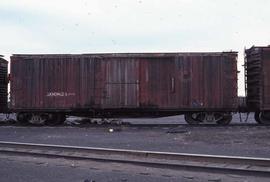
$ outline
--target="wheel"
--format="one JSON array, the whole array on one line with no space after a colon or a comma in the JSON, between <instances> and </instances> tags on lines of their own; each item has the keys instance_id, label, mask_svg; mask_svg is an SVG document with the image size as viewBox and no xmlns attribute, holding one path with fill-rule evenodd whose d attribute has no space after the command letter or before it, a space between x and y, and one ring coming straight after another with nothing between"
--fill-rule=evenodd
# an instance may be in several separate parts
<instances>
[{"instance_id":1,"label":"wheel","mask_svg":"<svg viewBox=\"0 0 270 182\"><path fill-rule=\"evenodd\" d=\"M200 123L200 122L197 118L197 113L187 113L187 115L186 113L184 117L186 122L191 125L195 125Z\"/></svg>"},{"instance_id":2,"label":"wheel","mask_svg":"<svg viewBox=\"0 0 270 182\"><path fill-rule=\"evenodd\" d=\"M20 124L24 125L29 124L29 114L25 113L18 113L16 117L16 119Z\"/></svg>"},{"instance_id":3,"label":"wheel","mask_svg":"<svg viewBox=\"0 0 270 182\"><path fill-rule=\"evenodd\" d=\"M256 111L254 115L254 117L255 121L259 124L263 124L262 123L260 119L260 111Z\"/></svg>"},{"instance_id":4,"label":"wheel","mask_svg":"<svg viewBox=\"0 0 270 182\"><path fill-rule=\"evenodd\" d=\"M215 122L218 124L221 125L228 125L230 123L232 119L232 115L230 114L224 114L222 118L223 119L221 119Z\"/></svg>"},{"instance_id":5,"label":"wheel","mask_svg":"<svg viewBox=\"0 0 270 182\"><path fill-rule=\"evenodd\" d=\"M270 125L270 112L266 112L256 111L254 117L257 123L260 124Z\"/></svg>"},{"instance_id":6,"label":"wheel","mask_svg":"<svg viewBox=\"0 0 270 182\"><path fill-rule=\"evenodd\" d=\"M259 115L259 117L261 124L270 125L270 113L268 112L261 112Z\"/></svg>"},{"instance_id":7,"label":"wheel","mask_svg":"<svg viewBox=\"0 0 270 182\"><path fill-rule=\"evenodd\" d=\"M64 114L59 114L58 116L59 124L64 124L64 123L66 120L66 115Z\"/></svg>"},{"instance_id":8,"label":"wheel","mask_svg":"<svg viewBox=\"0 0 270 182\"><path fill-rule=\"evenodd\" d=\"M45 123L46 125L50 126L54 126L63 124L66 119L66 116L63 114L48 114L48 118Z\"/></svg>"}]
</instances>

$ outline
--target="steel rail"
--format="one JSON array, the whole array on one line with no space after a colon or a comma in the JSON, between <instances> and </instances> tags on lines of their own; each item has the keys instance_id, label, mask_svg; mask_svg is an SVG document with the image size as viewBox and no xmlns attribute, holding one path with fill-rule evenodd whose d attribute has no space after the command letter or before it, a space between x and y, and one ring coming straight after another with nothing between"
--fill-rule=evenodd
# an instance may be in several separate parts
<instances>
[{"instance_id":1,"label":"steel rail","mask_svg":"<svg viewBox=\"0 0 270 182\"><path fill-rule=\"evenodd\" d=\"M139 124L125 123L121 125L112 125L108 124L100 125L92 125L95 126L106 126L111 127L115 126L124 127L161 127L181 127L190 128L194 128L198 127L198 128L202 127L221 128L240 127L270 127L270 125L268 124L247 123L234 123L226 125L212 124L213 123L205 124L199 124L195 125L183 124L182 123L178 124L177 123L171 124L165 124L167 123L161 124L154 124L156 123L148 124ZM80 126L80 124L77 125ZM91 124L88 125L91 126ZM75 124L74 126L76 126ZM83 124L82 125L83 127Z\"/></svg>"},{"instance_id":2,"label":"steel rail","mask_svg":"<svg viewBox=\"0 0 270 182\"><path fill-rule=\"evenodd\" d=\"M143 151L137 150L113 149L105 148L83 147L74 146L56 145L26 143L25 143L0 141L0 153L26 155L59 158L57 157L76 160L92 160L106 162L124 163L162 168L178 169L216 173L223 173L247 175L258 176L270 176L270 159L268 158L241 157L235 156L209 155L199 154L177 153L167 152Z\"/></svg>"},{"instance_id":3,"label":"steel rail","mask_svg":"<svg viewBox=\"0 0 270 182\"><path fill-rule=\"evenodd\" d=\"M29 124L23 125L15 123L0 123L0 127L10 126L27 128L25 127L39 127L41 126L48 127L52 128L53 127L57 128L70 126L76 128L76 127L81 128L85 128L91 127L95 128L112 127L120 127L126 128L124 127L131 128L135 127L142 128L150 128L154 127L161 128L174 128L178 127L189 128L202 128L206 127L211 128L232 128L243 127L260 128L264 127L265 128L269 128L270 126L269 124L246 123L235 123L227 125L209 124L199 124L197 125L181 124L174 123L176 124L165 124L167 123L161 124L154 124L156 123L148 124L138 124L126 123L118 125L114 124L93 124L89 123L83 124L85 123L77 124L66 124L55 126L50 126L34 124Z\"/></svg>"}]
</instances>

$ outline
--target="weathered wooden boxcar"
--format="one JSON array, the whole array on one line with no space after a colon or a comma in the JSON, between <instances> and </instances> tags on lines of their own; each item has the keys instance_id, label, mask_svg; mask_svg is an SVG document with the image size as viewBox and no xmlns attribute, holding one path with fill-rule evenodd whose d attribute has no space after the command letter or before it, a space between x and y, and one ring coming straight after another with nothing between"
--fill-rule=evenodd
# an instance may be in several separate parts
<instances>
[{"instance_id":1,"label":"weathered wooden boxcar","mask_svg":"<svg viewBox=\"0 0 270 182\"><path fill-rule=\"evenodd\" d=\"M163 116L185 114L187 121L192 124L204 121L214 121L220 123L228 123L231 119L231 113L237 110L237 52L221 52L219 53L155 53L87 54L73 55L69 54L61 55L15 55L11 56L11 109L16 112L20 112L17 119L21 121L32 120L47 121L51 122L57 118L64 119L63 115L83 115L91 117L118 117L127 116L131 117L154 116ZM62 117L56 114L56 113L63 113Z\"/></svg>"},{"instance_id":2,"label":"weathered wooden boxcar","mask_svg":"<svg viewBox=\"0 0 270 182\"><path fill-rule=\"evenodd\" d=\"M0 55L0 112L3 113L7 112L8 110L7 101L8 103L8 96L7 98L8 90L8 72L8 62L4 59L2 55Z\"/></svg>"},{"instance_id":3,"label":"weathered wooden boxcar","mask_svg":"<svg viewBox=\"0 0 270 182\"><path fill-rule=\"evenodd\" d=\"M255 112L255 118L258 123L270 124L270 46L267 47L252 47L245 51L246 56L245 60L246 80L246 86L247 106L250 111Z\"/></svg>"}]
</instances>

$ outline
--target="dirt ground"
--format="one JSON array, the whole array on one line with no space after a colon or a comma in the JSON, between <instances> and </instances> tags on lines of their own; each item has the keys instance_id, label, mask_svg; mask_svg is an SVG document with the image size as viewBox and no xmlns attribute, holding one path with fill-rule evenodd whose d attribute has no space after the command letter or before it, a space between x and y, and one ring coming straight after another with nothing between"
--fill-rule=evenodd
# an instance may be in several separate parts
<instances>
[{"instance_id":1,"label":"dirt ground","mask_svg":"<svg viewBox=\"0 0 270 182\"><path fill-rule=\"evenodd\" d=\"M113 126L107 125L103 127L78 127L68 126L52 127L2 126L0 128L0 140L8 141L27 142L41 143L82 146L133 149L159 151L180 152L209 154L226 155L265 157L270 157L270 134L268 126L252 126L253 119L252 116L248 122L252 125L241 125L220 127L191 127L187 125L182 125L171 127L162 126L156 127L141 127ZM172 117L156 119L126 119L125 121L132 123L167 123L184 122L181 116ZM239 118L235 117L233 123L239 123Z\"/></svg>"},{"instance_id":2,"label":"dirt ground","mask_svg":"<svg viewBox=\"0 0 270 182\"><path fill-rule=\"evenodd\" d=\"M126 119L123 121L133 124L161 124L161 126L136 127L107 125L98 127L90 125L85 127L81 126L67 125L56 127L51 127L4 125L0 126L0 140L8 141L68 145L111 148L134 149L142 150L161 151L188 153L245 156L262 157L270 157L270 127L254 125L254 121L252 117L247 122L252 125L241 124L238 116L235 116L233 122L235 125L222 127L210 127L206 126L198 127L191 127L185 124L182 116L171 117L155 119ZM9 156L2 154L0 156L0 181L59 181L97 182L118 181L182 181L186 182L193 181L217 181L215 182L226 181L240 182L245 181L268 181L268 179L249 176L226 175L181 171L168 170L116 164L110 163L86 162L78 162L61 159L46 159L29 157L13 156ZM162 124L181 124L182 125L170 127ZM70 117L71 122L75 119Z\"/></svg>"}]
</instances>

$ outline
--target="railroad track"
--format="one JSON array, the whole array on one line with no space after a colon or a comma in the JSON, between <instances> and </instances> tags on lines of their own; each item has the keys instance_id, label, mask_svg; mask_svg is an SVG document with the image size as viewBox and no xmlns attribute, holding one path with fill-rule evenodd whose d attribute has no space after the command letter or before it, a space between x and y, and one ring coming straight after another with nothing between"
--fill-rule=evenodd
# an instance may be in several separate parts
<instances>
[{"instance_id":1,"label":"railroad track","mask_svg":"<svg viewBox=\"0 0 270 182\"><path fill-rule=\"evenodd\" d=\"M217 128L221 128L240 127L269 127L270 129L270 125L253 123L235 123L227 125L209 124L199 124L197 125L181 124L172 123L168 124L167 123L159 124L161 123L157 124L153 123L149 124L145 123L147 124L140 123L142 124L136 124L125 122L121 124L93 124L89 123L85 124L86 123L78 124L66 124L55 126L48 126L51 127L65 127L69 126L80 127L118 127L143 128L148 128L155 127L160 128L164 127L169 128L181 127L192 128L202 127ZM24 125L16 123L6 123L2 122L4 123L0 123L0 127L3 126L25 127L39 127L44 125L26 124Z\"/></svg>"},{"instance_id":2,"label":"railroad track","mask_svg":"<svg viewBox=\"0 0 270 182\"><path fill-rule=\"evenodd\" d=\"M145 151L131 150L115 149L71 146L55 145L25 143L9 142L0 141L0 153L15 155L25 155L55 158L63 158L75 160L91 160L105 162L110 162L121 163L153 167L171 169L178 169L203 172L235 174L257 176L270 176L270 159L268 158L235 157L231 156L204 155L198 154L177 153L161 152Z\"/></svg>"},{"instance_id":3,"label":"railroad track","mask_svg":"<svg viewBox=\"0 0 270 182\"><path fill-rule=\"evenodd\" d=\"M182 124L124 124L119 126L134 127L184 127L188 128L205 127L221 128L238 127L269 127L270 129L270 125L263 124L251 123L236 123L227 125L209 124L200 124L196 125ZM103 125L106 126L111 126L109 125ZM115 125L110 125L113 126Z\"/></svg>"}]
</instances>

